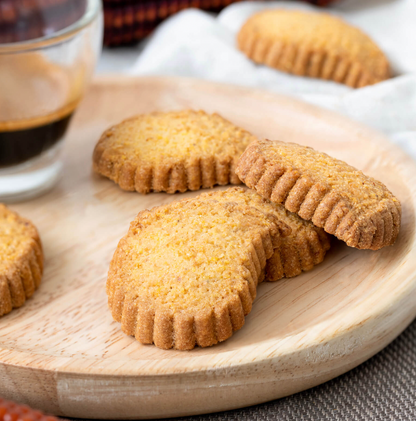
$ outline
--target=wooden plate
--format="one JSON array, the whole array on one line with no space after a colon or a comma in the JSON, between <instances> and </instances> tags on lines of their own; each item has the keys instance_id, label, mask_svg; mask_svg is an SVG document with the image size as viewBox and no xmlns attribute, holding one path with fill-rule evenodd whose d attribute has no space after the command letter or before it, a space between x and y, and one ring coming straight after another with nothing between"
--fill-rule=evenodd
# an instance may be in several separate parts
<instances>
[{"instance_id":1,"label":"wooden plate","mask_svg":"<svg viewBox=\"0 0 416 421\"><path fill-rule=\"evenodd\" d=\"M40 231L46 255L46 270L40 290L21 308L0 319L0 395L64 416L107 419L156 418L205 413L252 405L301 391L333 378L365 361L393 340L415 318L416 264L415 230L416 166L412 160L380 134L335 114L295 100L261 91L186 79L164 78L117 78L102 78L95 82L76 114L66 141L66 165L62 180L54 190L40 198L12 207L36 223ZM342 159L381 180L398 196L403 206L403 227L396 245L376 252L355 250L336 241L323 264L297 278L261 284L252 313L247 317L246 326L224 343L210 348L183 352L142 345L121 332L119 324L111 319L104 287L108 265L117 244L138 211L199 193L143 195L121 191L114 183L91 173L91 155L95 142L106 127L136 113L190 107L218 113L259 136L307 144Z\"/></svg>"}]
</instances>

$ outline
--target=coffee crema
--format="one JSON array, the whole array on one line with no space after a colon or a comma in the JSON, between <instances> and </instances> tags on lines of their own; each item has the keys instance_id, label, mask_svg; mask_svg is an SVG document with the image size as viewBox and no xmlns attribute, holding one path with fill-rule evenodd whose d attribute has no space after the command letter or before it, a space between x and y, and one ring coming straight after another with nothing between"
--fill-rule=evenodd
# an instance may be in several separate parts
<instances>
[{"instance_id":1,"label":"coffee crema","mask_svg":"<svg viewBox=\"0 0 416 421\"><path fill-rule=\"evenodd\" d=\"M4 57L0 56L0 168L18 165L40 155L55 145L63 138L73 113L79 102L83 88L82 83L83 77L69 68L62 67L50 61L40 53L35 52L22 55L17 54Z\"/></svg>"}]
</instances>

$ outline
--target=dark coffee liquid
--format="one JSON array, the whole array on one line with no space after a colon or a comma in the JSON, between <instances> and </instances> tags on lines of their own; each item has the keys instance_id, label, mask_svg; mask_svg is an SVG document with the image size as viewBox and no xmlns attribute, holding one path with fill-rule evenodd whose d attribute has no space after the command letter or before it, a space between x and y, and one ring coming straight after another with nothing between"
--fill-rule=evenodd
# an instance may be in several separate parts
<instances>
[{"instance_id":1,"label":"dark coffee liquid","mask_svg":"<svg viewBox=\"0 0 416 421\"><path fill-rule=\"evenodd\" d=\"M56 144L64 135L74 110L80 98L81 86L77 81L80 74L70 66L54 63L41 51L32 51L21 54L0 54L0 169L20 164L40 155ZM50 35L67 27L77 21L84 15L87 8L87 0L0 0L0 44L25 41Z\"/></svg>"},{"instance_id":2,"label":"dark coffee liquid","mask_svg":"<svg viewBox=\"0 0 416 421\"><path fill-rule=\"evenodd\" d=\"M72 110L70 113L60 118L37 127L21 129L6 131L2 131L1 122L0 123L0 167L6 167L22 163L39 155L50 148L63 138L73 113Z\"/></svg>"}]
</instances>

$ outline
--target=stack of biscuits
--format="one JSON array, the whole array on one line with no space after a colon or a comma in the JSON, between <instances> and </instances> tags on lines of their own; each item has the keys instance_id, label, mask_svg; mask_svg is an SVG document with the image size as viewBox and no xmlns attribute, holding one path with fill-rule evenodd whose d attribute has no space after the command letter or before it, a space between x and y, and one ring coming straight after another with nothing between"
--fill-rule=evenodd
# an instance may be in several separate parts
<instances>
[{"instance_id":1,"label":"stack of biscuits","mask_svg":"<svg viewBox=\"0 0 416 421\"><path fill-rule=\"evenodd\" d=\"M293 277L311 269L323 261L333 235L353 248L377 250L394 243L400 230L401 204L382 183L343 162L308 147L279 141L261 140L216 114L210 115L202 111L185 110L174 112L159 112L133 117L105 131L95 147L93 158L93 170L117 183L122 189L141 193L160 192L172 193L211 188L217 185L246 185L202 193L198 196L140 212L132 223L126 236L121 239L111 261L107 282L108 303L115 320L121 322L122 330L144 344L153 344L164 349L190 350L196 346L205 347L224 341L244 325L245 318L251 311L259 283ZM43 269L43 254L38 232L31 222L0 204L0 317L23 305L39 286Z\"/></svg>"},{"instance_id":2,"label":"stack of biscuits","mask_svg":"<svg viewBox=\"0 0 416 421\"><path fill-rule=\"evenodd\" d=\"M175 193L221 185L245 183L245 187L236 187L203 193L198 196L140 212L132 223L126 236L121 239L111 262L107 282L108 302L114 319L120 322L123 331L145 344L153 344L164 349L190 350L196 346L205 347L224 341L244 325L245 316L251 311L258 284L263 281L276 281L284 277L294 277L322 262L329 247L331 234L351 247L376 250L395 243L400 227L401 207L399 202L383 184L341 161L308 147L279 141L261 140L217 115L210 115L202 111L184 111L138 115L107 130L96 145L93 160L94 171L113 180L123 189L142 193L159 192Z\"/></svg>"},{"instance_id":3,"label":"stack of biscuits","mask_svg":"<svg viewBox=\"0 0 416 421\"><path fill-rule=\"evenodd\" d=\"M330 246L331 235L358 249L376 250L394 243L400 230L401 207L399 202L383 184L341 161L308 147L279 141L261 140L217 115L189 110L137 116L107 130L96 145L93 159L95 172L111 179L123 189L140 193L161 192L174 193L222 185L245 183L245 187L234 187L201 195L139 213L118 246L111 263L107 283L109 303L114 319L120 322L124 332L145 344L154 344L160 348L188 350L196 346L205 347L224 341L243 326L245 317L251 310L260 281L276 281L284 277L294 277L322 262ZM257 12L241 27L236 40L239 49L255 63L296 75L325 79L359 88L386 80L391 76L387 58L373 40L360 30L329 14L280 9Z\"/></svg>"},{"instance_id":4,"label":"stack of biscuits","mask_svg":"<svg viewBox=\"0 0 416 421\"><path fill-rule=\"evenodd\" d=\"M188 350L197 346L206 347L225 340L244 325L245 316L251 311L258 283L293 277L311 269L323 261L333 235L351 247L376 250L394 243L400 230L401 207L399 202L383 184L343 162L305 146L277 141L261 140L218 115L199 111L187 110L175 112L159 112L133 117L105 131L95 147L93 158L93 170L118 184L122 189L141 193L160 192L174 193L211 188L217 185L242 184L246 186L207 193L167 205L140 212L119 244L110 265L107 284L109 305L115 320L120 321L123 331L145 344L154 344L160 348ZM390 77L389 61L376 44L362 31L331 15L291 10L277 9L256 13L243 25L237 37L238 48L254 62L296 75L323 78L358 88L380 82ZM35 226L0 204L0 317L23 304L39 286L43 267L42 247Z\"/></svg>"}]
</instances>

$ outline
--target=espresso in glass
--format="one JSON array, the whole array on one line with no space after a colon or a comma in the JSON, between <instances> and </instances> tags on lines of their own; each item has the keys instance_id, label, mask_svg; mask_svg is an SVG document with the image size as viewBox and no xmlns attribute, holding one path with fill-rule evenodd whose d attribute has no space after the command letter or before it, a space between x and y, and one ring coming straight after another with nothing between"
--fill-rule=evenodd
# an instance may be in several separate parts
<instances>
[{"instance_id":1,"label":"espresso in glass","mask_svg":"<svg viewBox=\"0 0 416 421\"><path fill-rule=\"evenodd\" d=\"M102 31L101 4L100 0L60 0L20 2L8 0L2 0L8 6L0 8L0 201L15 201L34 196L50 188L57 180L62 168L62 143L74 112L81 99L90 80L101 45Z\"/></svg>"},{"instance_id":2,"label":"espresso in glass","mask_svg":"<svg viewBox=\"0 0 416 421\"><path fill-rule=\"evenodd\" d=\"M39 125L39 121L25 120L21 121L21 125L14 125L11 129L7 123L3 124L0 121L0 167L5 167L12 166L26 162L28 160L41 154L49 149L62 139L66 131L69 122L73 114L72 110L69 114L67 109L63 109L60 113L44 117L44 122Z\"/></svg>"}]
</instances>

